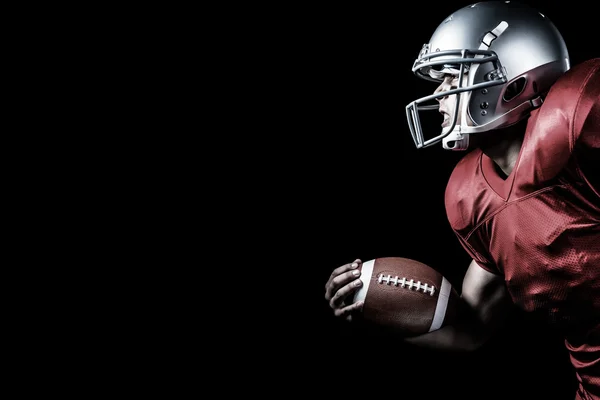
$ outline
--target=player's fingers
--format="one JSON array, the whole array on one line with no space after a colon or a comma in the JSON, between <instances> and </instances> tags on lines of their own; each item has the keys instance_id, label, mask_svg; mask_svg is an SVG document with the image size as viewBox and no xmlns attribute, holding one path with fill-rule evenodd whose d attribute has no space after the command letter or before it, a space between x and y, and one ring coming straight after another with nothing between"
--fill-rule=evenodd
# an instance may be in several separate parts
<instances>
[{"instance_id":1,"label":"player's fingers","mask_svg":"<svg viewBox=\"0 0 600 400\"><path fill-rule=\"evenodd\" d=\"M355 269L359 267L362 263L360 259L355 259L352 263L348 263L334 269L331 273L326 285L329 285L331 281L339 275L351 269Z\"/></svg>"},{"instance_id":2,"label":"player's fingers","mask_svg":"<svg viewBox=\"0 0 600 400\"><path fill-rule=\"evenodd\" d=\"M361 260L357 258L354 262L346 264L333 270L325 286L325 298L329 301L333 295L339 288L347 283L348 279L352 279L352 275L347 275L341 276L350 270L357 270L361 264Z\"/></svg>"},{"instance_id":3,"label":"player's fingers","mask_svg":"<svg viewBox=\"0 0 600 400\"><path fill-rule=\"evenodd\" d=\"M360 301L341 308L336 309L334 312L335 317L344 318L348 320L351 320L353 314L362 310L363 305L363 301Z\"/></svg>"},{"instance_id":4,"label":"player's fingers","mask_svg":"<svg viewBox=\"0 0 600 400\"><path fill-rule=\"evenodd\" d=\"M340 290L360 276L361 271L357 269L353 269L343 273L333 278L329 284L326 288L326 293L325 298L330 301L335 297L340 295L344 295L345 292L339 293Z\"/></svg>"},{"instance_id":5,"label":"player's fingers","mask_svg":"<svg viewBox=\"0 0 600 400\"><path fill-rule=\"evenodd\" d=\"M330 307L334 309L339 308L344 302L347 297L352 294L362 286L362 281L359 279L354 279L338 290L334 293L329 302ZM352 274L352 278L355 278L353 272L358 272L355 270L346 274Z\"/></svg>"},{"instance_id":6,"label":"player's fingers","mask_svg":"<svg viewBox=\"0 0 600 400\"><path fill-rule=\"evenodd\" d=\"M333 295L345 286L347 285L361 276L361 271L358 269L351 269L339 275L332 280L330 284L331 295Z\"/></svg>"}]
</instances>

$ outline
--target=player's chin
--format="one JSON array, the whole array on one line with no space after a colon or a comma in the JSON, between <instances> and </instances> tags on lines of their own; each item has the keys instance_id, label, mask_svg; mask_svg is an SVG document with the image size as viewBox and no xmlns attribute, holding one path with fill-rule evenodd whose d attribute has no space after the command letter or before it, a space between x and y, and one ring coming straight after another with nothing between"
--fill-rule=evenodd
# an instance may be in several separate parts
<instances>
[{"instance_id":1,"label":"player's chin","mask_svg":"<svg viewBox=\"0 0 600 400\"><path fill-rule=\"evenodd\" d=\"M450 134L451 133L450 124L442 124L442 129L441 131L442 135L446 136ZM457 126L459 125L454 125Z\"/></svg>"}]
</instances>

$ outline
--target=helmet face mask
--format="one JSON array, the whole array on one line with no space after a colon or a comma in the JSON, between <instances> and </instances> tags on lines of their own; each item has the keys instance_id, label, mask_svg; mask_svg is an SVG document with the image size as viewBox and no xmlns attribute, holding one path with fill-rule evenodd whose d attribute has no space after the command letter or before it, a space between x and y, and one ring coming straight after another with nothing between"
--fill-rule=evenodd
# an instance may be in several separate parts
<instances>
[{"instance_id":1,"label":"helmet face mask","mask_svg":"<svg viewBox=\"0 0 600 400\"><path fill-rule=\"evenodd\" d=\"M440 24L429 41L421 49L411 71L420 79L441 83L448 74L458 76L458 85L454 88L417 99L406 105L406 115L412 138L417 148L428 147L442 141L445 150L467 150L469 143L469 135L493 130L512 125L528 116L531 110L541 105L544 95L559 76L569 69L569 59L567 50L561 35L551 22L542 14L528 6L513 2L487 1L464 7L451 15ZM439 111L439 100L452 94L457 96L453 110L444 110L450 114L450 124L434 135L425 135L421 122L420 113L424 111Z\"/></svg>"}]
</instances>

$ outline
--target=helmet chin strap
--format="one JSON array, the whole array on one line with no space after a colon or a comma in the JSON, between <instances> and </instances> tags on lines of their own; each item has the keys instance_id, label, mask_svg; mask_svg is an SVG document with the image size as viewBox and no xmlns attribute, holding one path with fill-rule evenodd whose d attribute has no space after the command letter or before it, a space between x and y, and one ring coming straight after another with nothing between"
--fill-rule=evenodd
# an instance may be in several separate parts
<instances>
[{"instance_id":1,"label":"helmet chin strap","mask_svg":"<svg viewBox=\"0 0 600 400\"><path fill-rule=\"evenodd\" d=\"M469 144L469 134L465 133L461 133L461 128L458 124L442 141L443 148L447 150L463 151L468 149Z\"/></svg>"}]
</instances>

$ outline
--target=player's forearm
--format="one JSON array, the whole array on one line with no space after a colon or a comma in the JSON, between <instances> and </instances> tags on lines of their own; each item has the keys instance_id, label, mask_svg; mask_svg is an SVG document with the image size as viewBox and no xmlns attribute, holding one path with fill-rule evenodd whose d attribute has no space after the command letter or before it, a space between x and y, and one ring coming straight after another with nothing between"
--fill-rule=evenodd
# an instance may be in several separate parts
<instances>
[{"instance_id":1,"label":"player's forearm","mask_svg":"<svg viewBox=\"0 0 600 400\"><path fill-rule=\"evenodd\" d=\"M404 339L409 343L415 345L432 349L450 351L472 351L477 349L485 342L492 332L492 325L483 323L477 316L475 312L471 311L467 305L462 303L459 318L451 325L445 326L435 331L414 337Z\"/></svg>"},{"instance_id":2,"label":"player's forearm","mask_svg":"<svg viewBox=\"0 0 600 400\"><path fill-rule=\"evenodd\" d=\"M449 324L436 331L408 339L407 342L417 345L436 349L465 351L472 351L481 346L495 331L504 321L511 307L510 299L502 276L493 274L480 267L476 262L472 261L463 280L462 291L457 309L457 317Z\"/></svg>"}]
</instances>

